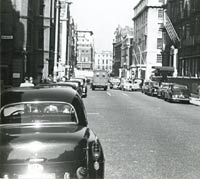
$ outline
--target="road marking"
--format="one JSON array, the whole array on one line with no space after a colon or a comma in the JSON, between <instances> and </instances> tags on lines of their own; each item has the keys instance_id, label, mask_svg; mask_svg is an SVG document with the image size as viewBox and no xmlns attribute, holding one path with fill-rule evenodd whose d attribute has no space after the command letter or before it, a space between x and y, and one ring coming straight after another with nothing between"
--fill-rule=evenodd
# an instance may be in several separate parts
<instances>
[{"instance_id":1,"label":"road marking","mask_svg":"<svg viewBox=\"0 0 200 179\"><path fill-rule=\"evenodd\" d=\"M129 96L127 94L123 93L121 93L125 96Z\"/></svg>"},{"instance_id":2,"label":"road marking","mask_svg":"<svg viewBox=\"0 0 200 179\"><path fill-rule=\"evenodd\" d=\"M107 95L111 96L111 93L107 92Z\"/></svg>"},{"instance_id":3,"label":"road marking","mask_svg":"<svg viewBox=\"0 0 200 179\"><path fill-rule=\"evenodd\" d=\"M95 113L90 112L86 114L90 115L99 115L99 113Z\"/></svg>"}]
</instances>

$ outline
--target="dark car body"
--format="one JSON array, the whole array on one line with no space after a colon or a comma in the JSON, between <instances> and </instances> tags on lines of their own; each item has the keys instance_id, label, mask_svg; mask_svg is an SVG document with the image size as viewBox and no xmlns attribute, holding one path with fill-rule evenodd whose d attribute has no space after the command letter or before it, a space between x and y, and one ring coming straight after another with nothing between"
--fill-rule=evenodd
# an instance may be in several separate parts
<instances>
[{"instance_id":1,"label":"dark car body","mask_svg":"<svg viewBox=\"0 0 200 179\"><path fill-rule=\"evenodd\" d=\"M158 91L159 87L159 82L155 81L153 81L149 83L149 87L147 93L149 95L153 96L157 96Z\"/></svg>"},{"instance_id":2,"label":"dark car body","mask_svg":"<svg viewBox=\"0 0 200 179\"><path fill-rule=\"evenodd\" d=\"M157 97L164 99L164 94L166 90L170 87L170 85L174 84L172 83L162 82L164 83L161 83L160 87L158 89L157 93Z\"/></svg>"},{"instance_id":3,"label":"dark car body","mask_svg":"<svg viewBox=\"0 0 200 179\"><path fill-rule=\"evenodd\" d=\"M0 178L7 179L34 179L56 179L87 178L104 178L104 159L103 150L99 140L92 130L87 126L88 124L85 112L85 108L82 100L76 91L71 88L47 88L34 87L30 88L15 88L4 91L1 95L1 109L0 132Z\"/></svg>"},{"instance_id":4,"label":"dark car body","mask_svg":"<svg viewBox=\"0 0 200 179\"><path fill-rule=\"evenodd\" d=\"M86 98L87 96L87 85L85 80L81 78L72 78L67 81L68 82L75 82L79 83L79 87L81 88L82 93L81 97L83 98Z\"/></svg>"},{"instance_id":5,"label":"dark car body","mask_svg":"<svg viewBox=\"0 0 200 179\"><path fill-rule=\"evenodd\" d=\"M142 93L147 94L149 94L150 84L151 86L151 81L144 81L143 85L142 86Z\"/></svg>"},{"instance_id":6,"label":"dark car body","mask_svg":"<svg viewBox=\"0 0 200 179\"><path fill-rule=\"evenodd\" d=\"M82 94L82 89L79 85L81 84L78 82L73 82L68 81L64 82L50 83L39 84L36 86L41 87L49 87L47 88L54 87L70 87L76 90L81 97L83 97Z\"/></svg>"},{"instance_id":7,"label":"dark car body","mask_svg":"<svg viewBox=\"0 0 200 179\"><path fill-rule=\"evenodd\" d=\"M82 97L87 97L87 82L85 78L83 77L77 77L75 78L70 79L73 80L79 80L81 82L82 92Z\"/></svg>"},{"instance_id":8,"label":"dark car body","mask_svg":"<svg viewBox=\"0 0 200 179\"><path fill-rule=\"evenodd\" d=\"M164 98L166 101L173 102L184 102L189 103L190 99L190 93L188 87L185 85L177 84L173 84L171 85L165 90L164 94Z\"/></svg>"}]
</instances>

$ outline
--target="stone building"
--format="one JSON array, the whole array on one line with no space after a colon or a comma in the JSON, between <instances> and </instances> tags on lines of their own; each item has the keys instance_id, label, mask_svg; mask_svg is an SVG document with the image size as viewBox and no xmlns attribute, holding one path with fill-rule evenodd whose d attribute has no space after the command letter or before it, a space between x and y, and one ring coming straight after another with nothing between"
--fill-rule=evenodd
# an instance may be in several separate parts
<instances>
[{"instance_id":1,"label":"stone building","mask_svg":"<svg viewBox=\"0 0 200 179\"><path fill-rule=\"evenodd\" d=\"M18 86L23 81L25 76L32 76L36 83L43 77L52 72L52 60L54 44L53 36L54 32L54 10L55 2L52 0L10 0L5 1L1 1L1 67L1 82L5 85Z\"/></svg>"},{"instance_id":2,"label":"stone building","mask_svg":"<svg viewBox=\"0 0 200 179\"><path fill-rule=\"evenodd\" d=\"M127 78L127 68L128 70L131 65L132 61L132 54L131 52L132 46L131 46L133 34L133 30L131 27L127 26L124 27L124 28L119 25L116 29L114 33L115 36L113 42L113 68L112 75L115 76Z\"/></svg>"},{"instance_id":3,"label":"stone building","mask_svg":"<svg viewBox=\"0 0 200 179\"><path fill-rule=\"evenodd\" d=\"M95 52L94 64L93 69L96 70L105 70L110 74L112 72L113 56L112 52L110 51L102 51L100 52Z\"/></svg>"},{"instance_id":4,"label":"stone building","mask_svg":"<svg viewBox=\"0 0 200 179\"><path fill-rule=\"evenodd\" d=\"M161 53L162 49L162 31L161 27L163 26L163 0L140 0L136 6L134 8L134 15L133 19L134 25L134 31L133 54L133 65L135 69L135 73L139 74L138 75L138 78L148 79L152 76L153 67L158 66L162 66L162 57Z\"/></svg>"},{"instance_id":5,"label":"stone building","mask_svg":"<svg viewBox=\"0 0 200 179\"><path fill-rule=\"evenodd\" d=\"M163 35L165 38L163 52L163 65L173 67L176 72L176 75L174 75L174 78L169 78L168 80L173 82L177 82L183 84L188 85L191 92L194 93L198 93L198 85L200 85L200 13L199 8L200 10L200 5L199 0L166 0L164 4L166 14L164 15L168 16L177 35L177 40L174 40L173 36L168 32L166 22L165 27L163 31Z\"/></svg>"},{"instance_id":6,"label":"stone building","mask_svg":"<svg viewBox=\"0 0 200 179\"><path fill-rule=\"evenodd\" d=\"M77 33L77 64L76 66L78 70L91 70L93 69L94 53L94 45L93 32L91 31L78 30Z\"/></svg>"}]
</instances>

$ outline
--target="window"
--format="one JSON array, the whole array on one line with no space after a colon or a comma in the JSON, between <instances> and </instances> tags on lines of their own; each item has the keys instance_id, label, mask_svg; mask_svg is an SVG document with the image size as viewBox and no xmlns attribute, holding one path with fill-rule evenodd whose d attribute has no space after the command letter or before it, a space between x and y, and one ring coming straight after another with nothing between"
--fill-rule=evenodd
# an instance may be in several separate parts
<instances>
[{"instance_id":1,"label":"window","mask_svg":"<svg viewBox=\"0 0 200 179\"><path fill-rule=\"evenodd\" d=\"M160 9L158 11L158 18L163 18L163 11L164 10Z\"/></svg>"},{"instance_id":2,"label":"window","mask_svg":"<svg viewBox=\"0 0 200 179\"><path fill-rule=\"evenodd\" d=\"M162 63L162 58L161 54L157 54L157 63Z\"/></svg>"},{"instance_id":3,"label":"window","mask_svg":"<svg viewBox=\"0 0 200 179\"><path fill-rule=\"evenodd\" d=\"M157 49L162 49L162 38L157 38Z\"/></svg>"}]
</instances>

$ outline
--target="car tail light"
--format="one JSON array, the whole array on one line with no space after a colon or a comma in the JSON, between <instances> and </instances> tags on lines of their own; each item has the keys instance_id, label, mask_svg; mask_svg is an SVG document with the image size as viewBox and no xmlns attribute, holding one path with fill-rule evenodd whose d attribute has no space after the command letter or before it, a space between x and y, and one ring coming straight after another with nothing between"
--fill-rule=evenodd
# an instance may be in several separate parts
<instances>
[{"instance_id":1,"label":"car tail light","mask_svg":"<svg viewBox=\"0 0 200 179\"><path fill-rule=\"evenodd\" d=\"M87 173L87 169L83 167L79 167L76 172L77 178L80 179L84 179L82 178L86 177Z\"/></svg>"},{"instance_id":2,"label":"car tail light","mask_svg":"<svg viewBox=\"0 0 200 179\"><path fill-rule=\"evenodd\" d=\"M101 149L100 145L97 141L96 139L92 145L92 154L94 159L97 160L100 158L101 153Z\"/></svg>"}]
</instances>

